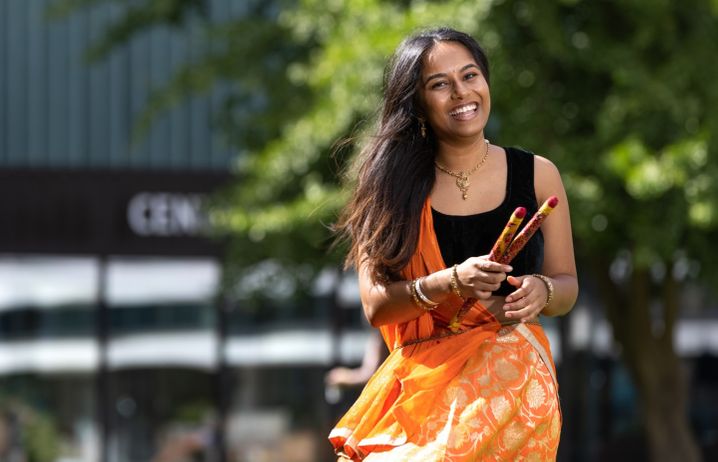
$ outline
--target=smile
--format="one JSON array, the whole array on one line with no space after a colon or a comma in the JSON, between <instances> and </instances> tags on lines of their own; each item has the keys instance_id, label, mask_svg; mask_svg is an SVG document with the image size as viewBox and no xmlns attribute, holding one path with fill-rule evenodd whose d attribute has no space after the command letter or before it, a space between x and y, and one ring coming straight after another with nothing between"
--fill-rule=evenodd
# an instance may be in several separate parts
<instances>
[{"instance_id":1,"label":"smile","mask_svg":"<svg viewBox=\"0 0 718 462\"><path fill-rule=\"evenodd\" d=\"M455 108L449 112L449 115L453 117L460 117L475 113L478 109L478 103L469 103Z\"/></svg>"}]
</instances>

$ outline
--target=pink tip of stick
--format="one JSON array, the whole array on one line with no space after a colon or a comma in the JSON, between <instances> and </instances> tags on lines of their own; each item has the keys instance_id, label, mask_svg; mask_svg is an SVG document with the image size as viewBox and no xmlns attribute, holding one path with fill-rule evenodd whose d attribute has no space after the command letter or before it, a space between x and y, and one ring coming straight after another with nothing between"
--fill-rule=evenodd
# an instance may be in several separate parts
<instances>
[{"instance_id":1,"label":"pink tip of stick","mask_svg":"<svg viewBox=\"0 0 718 462\"><path fill-rule=\"evenodd\" d=\"M524 218L526 214L526 208L524 207L517 207L514 212L514 215L518 218Z\"/></svg>"},{"instance_id":2,"label":"pink tip of stick","mask_svg":"<svg viewBox=\"0 0 718 462\"><path fill-rule=\"evenodd\" d=\"M556 196L552 196L547 200L547 204L551 207L556 207L557 203L558 205L559 200Z\"/></svg>"}]
</instances>

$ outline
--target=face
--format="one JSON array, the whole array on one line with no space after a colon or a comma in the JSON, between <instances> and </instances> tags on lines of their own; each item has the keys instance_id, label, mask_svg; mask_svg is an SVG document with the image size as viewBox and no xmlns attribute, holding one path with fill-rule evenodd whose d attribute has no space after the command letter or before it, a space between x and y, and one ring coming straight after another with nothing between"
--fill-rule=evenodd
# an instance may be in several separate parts
<instances>
[{"instance_id":1,"label":"face","mask_svg":"<svg viewBox=\"0 0 718 462\"><path fill-rule=\"evenodd\" d=\"M438 42L431 51L425 56L418 93L422 104L425 118L440 141L446 141L460 139L470 139L483 135L483 130L488 120L490 109L490 94L488 85L478 64L468 49L458 42Z\"/></svg>"}]
</instances>

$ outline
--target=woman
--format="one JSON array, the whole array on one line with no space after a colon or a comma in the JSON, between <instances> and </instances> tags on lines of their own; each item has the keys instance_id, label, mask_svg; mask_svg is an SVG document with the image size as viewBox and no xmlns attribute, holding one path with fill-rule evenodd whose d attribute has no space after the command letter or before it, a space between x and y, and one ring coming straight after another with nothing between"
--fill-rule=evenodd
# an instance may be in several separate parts
<instances>
[{"instance_id":1,"label":"woman","mask_svg":"<svg viewBox=\"0 0 718 462\"><path fill-rule=\"evenodd\" d=\"M522 150L491 145L483 136L491 108L488 60L479 45L465 33L443 28L411 36L399 46L386 72L383 107L376 134L361 153L355 192L339 224L339 231L352 243L346 263L358 267L361 299L371 325L378 327L391 352L364 389L358 400L328 436L341 460L400 461L555 460L561 425L555 369L546 337L538 321L539 314L554 316L566 314L573 306L578 291L567 200L558 170L550 161ZM554 195L559 198L559 205L510 265L490 261L486 256L515 207L525 206L530 217L544 200ZM451 322L466 299L479 299L457 325Z\"/></svg>"}]
</instances>

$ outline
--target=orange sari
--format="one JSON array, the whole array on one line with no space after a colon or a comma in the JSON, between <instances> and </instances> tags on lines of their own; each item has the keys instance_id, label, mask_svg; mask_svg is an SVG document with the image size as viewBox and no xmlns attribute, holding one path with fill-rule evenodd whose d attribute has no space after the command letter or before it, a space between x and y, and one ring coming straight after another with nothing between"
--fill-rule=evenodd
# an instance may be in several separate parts
<instances>
[{"instance_id":1,"label":"orange sari","mask_svg":"<svg viewBox=\"0 0 718 462\"><path fill-rule=\"evenodd\" d=\"M462 320L460 334L449 331L448 324L463 301L453 296L434 310L406 323L382 326L380 331L391 353L369 381L356 402L330 432L329 439L341 460L377 462L390 461L455 462L493 460L499 461L514 460L539 461L555 460L560 437L561 417L554 366L548 341L540 324L510 324L477 303ZM407 281L445 268L434 232L430 204L428 198L422 212L420 233L417 251L401 274Z\"/></svg>"}]
</instances>

